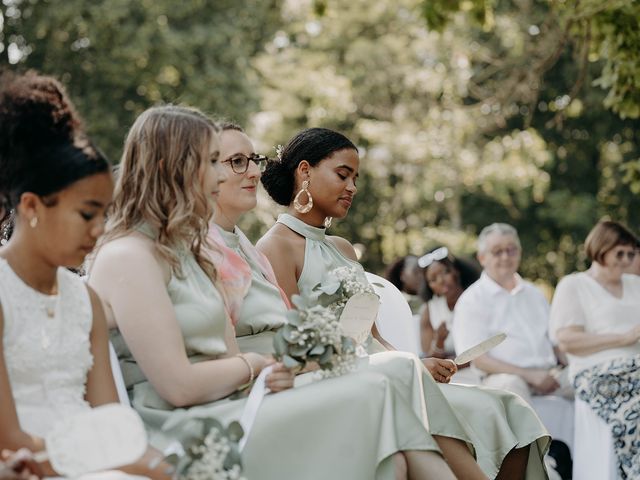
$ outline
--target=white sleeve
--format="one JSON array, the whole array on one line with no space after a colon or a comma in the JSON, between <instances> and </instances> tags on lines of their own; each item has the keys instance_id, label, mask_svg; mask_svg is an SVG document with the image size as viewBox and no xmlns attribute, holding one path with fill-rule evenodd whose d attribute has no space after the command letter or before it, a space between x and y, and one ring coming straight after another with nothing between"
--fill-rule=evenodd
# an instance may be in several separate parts
<instances>
[{"instance_id":1,"label":"white sleeve","mask_svg":"<svg viewBox=\"0 0 640 480\"><path fill-rule=\"evenodd\" d=\"M584 327L586 323L586 317L579 294L579 285L580 279L573 276L568 276L561 280L556 288L551 305L550 316L550 325L549 332L551 340L555 343L557 342L556 334L559 329L571 326L580 326Z\"/></svg>"},{"instance_id":2,"label":"white sleeve","mask_svg":"<svg viewBox=\"0 0 640 480\"><path fill-rule=\"evenodd\" d=\"M468 288L461 296L457 302L454 311L452 332L455 350L458 355L464 351L474 346L490 337L492 333L490 330L490 310L487 305L476 301L475 296Z\"/></svg>"}]
</instances>

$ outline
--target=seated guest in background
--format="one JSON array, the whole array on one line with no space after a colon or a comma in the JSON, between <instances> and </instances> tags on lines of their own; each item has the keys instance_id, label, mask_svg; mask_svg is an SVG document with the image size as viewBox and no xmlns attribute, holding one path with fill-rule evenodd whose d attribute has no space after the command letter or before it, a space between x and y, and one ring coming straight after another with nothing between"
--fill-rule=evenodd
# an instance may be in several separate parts
<instances>
[{"instance_id":1,"label":"seated guest in background","mask_svg":"<svg viewBox=\"0 0 640 480\"><path fill-rule=\"evenodd\" d=\"M625 269L625 273L627 273L636 275L640 275L640 249L636 249L636 254L633 260L627 268Z\"/></svg>"},{"instance_id":2,"label":"seated guest in background","mask_svg":"<svg viewBox=\"0 0 640 480\"><path fill-rule=\"evenodd\" d=\"M109 362L107 328L100 300L93 290L66 268L80 266L104 229L105 211L112 198L113 183L107 161L86 136L80 119L60 83L54 79L30 72L21 77L7 74L0 78L0 196L5 202L4 232L11 234L0 250L0 449L40 451L45 448L44 438L57 422L100 405L119 402ZM122 468L128 472L159 478L171 478L165 473L166 463L153 470L147 466L154 453L150 451L138 464ZM50 464L44 463L36 474L49 476L57 475Z\"/></svg>"},{"instance_id":3,"label":"seated guest in background","mask_svg":"<svg viewBox=\"0 0 640 480\"><path fill-rule=\"evenodd\" d=\"M153 443L163 447L173 440L162 427L169 420L186 423L190 417L215 418L225 423L241 418L247 399L234 397L235 393L247 387L264 368L275 363L272 357L250 349L240 352L233 330L240 315L252 315L261 332L270 333L274 314L286 312L286 306L276 286L263 275L267 271L261 259L236 249L233 259L219 271L211 261L207 233L211 233L209 222L226 181L236 204L232 209L228 203L217 218L226 230L217 232L240 245L241 237L234 224L243 210L254 204L260 162L246 136L237 130L226 132L225 140L235 140L230 147L225 143L222 158L218 127L199 111L183 107L168 106L151 108L139 116L128 134L105 234L89 272L89 281L104 297L107 314L120 330L114 336L134 407L144 420ZM274 371L266 376L266 386L276 394L264 397L242 455L245 477L262 480L337 478L352 479L405 479L455 479L440 453L437 445L385 376L370 371L323 380L293 390L293 372L276 362ZM239 292L245 292L243 278L246 273L255 287L244 311L236 300L228 311L224 302L221 285L230 275L240 274ZM248 319L244 333L252 331Z\"/></svg>"},{"instance_id":4,"label":"seated guest in background","mask_svg":"<svg viewBox=\"0 0 640 480\"><path fill-rule=\"evenodd\" d=\"M573 380L576 396L588 404L611 427L620 478L640 479L640 431L638 427L638 415L640 411L640 276L624 273L638 255L639 242L637 237L619 222L601 221L590 231L585 243L585 250L592 264L586 272L573 273L563 278L556 288L551 308L551 333L568 356L570 376ZM578 441L589 442L590 438L582 438Z\"/></svg>"},{"instance_id":5,"label":"seated guest in background","mask_svg":"<svg viewBox=\"0 0 640 480\"><path fill-rule=\"evenodd\" d=\"M502 223L495 223L484 228L478 237L478 259L484 269L479 280L462 293L455 307L453 325L453 335L456 352L459 353L498 333L506 333L507 340L471 363L486 375L481 382L485 385L513 391L529 402L532 395L552 394L561 387L556 370L558 362L554 347L548 336L549 306L541 291L531 283L524 280L517 273L521 258L521 248L517 231L512 226Z\"/></svg>"},{"instance_id":6,"label":"seated guest in background","mask_svg":"<svg viewBox=\"0 0 640 480\"><path fill-rule=\"evenodd\" d=\"M447 247L442 246L433 249L418 260L418 265L422 269L424 280L420 294L425 303L420 312L420 325L422 350L429 356L441 358L455 358L455 350L451 333L454 308L462 292L479 278L479 271L471 264L450 254Z\"/></svg>"},{"instance_id":7,"label":"seated guest in background","mask_svg":"<svg viewBox=\"0 0 640 480\"><path fill-rule=\"evenodd\" d=\"M418 258L413 255L406 255L393 262L387 269L385 273L385 278L391 282L395 286L403 293L411 309L413 315L417 315L421 310L423 302L419 295L423 283L422 274L422 270L418 265Z\"/></svg>"}]
</instances>

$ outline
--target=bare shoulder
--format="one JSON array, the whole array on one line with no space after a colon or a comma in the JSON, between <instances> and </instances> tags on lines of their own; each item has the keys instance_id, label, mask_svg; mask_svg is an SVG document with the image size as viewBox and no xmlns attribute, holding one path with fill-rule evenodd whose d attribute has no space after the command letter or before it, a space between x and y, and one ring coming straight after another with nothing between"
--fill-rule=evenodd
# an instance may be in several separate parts
<instances>
[{"instance_id":1,"label":"bare shoulder","mask_svg":"<svg viewBox=\"0 0 640 480\"><path fill-rule=\"evenodd\" d=\"M122 275L126 272L136 272L136 276L142 273L160 274L167 282L170 277L170 267L159 255L153 241L147 237L135 232L112 240L101 246L95 255L89 270L90 285L95 276L118 274Z\"/></svg>"},{"instance_id":2,"label":"bare shoulder","mask_svg":"<svg viewBox=\"0 0 640 480\"><path fill-rule=\"evenodd\" d=\"M344 238L336 236L329 236L328 239L337 247L340 252L348 258L354 261L357 261L357 258L355 250L352 244Z\"/></svg>"},{"instance_id":3,"label":"bare shoulder","mask_svg":"<svg viewBox=\"0 0 640 480\"><path fill-rule=\"evenodd\" d=\"M304 238L294 232L284 225L276 223L260 238L256 244L257 248L268 257L273 254L280 255L284 253L289 252L299 246L304 244Z\"/></svg>"}]
</instances>

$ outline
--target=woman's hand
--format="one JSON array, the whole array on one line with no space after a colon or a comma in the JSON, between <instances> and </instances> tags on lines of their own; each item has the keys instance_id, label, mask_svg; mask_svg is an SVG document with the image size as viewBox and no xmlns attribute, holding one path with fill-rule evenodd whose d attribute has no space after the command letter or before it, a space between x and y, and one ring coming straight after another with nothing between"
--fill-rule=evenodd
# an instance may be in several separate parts
<instances>
[{"instance_id":1,"label":"woman's hand","mask_svg":"<svg viewBox=\"0 0 640 480\"><path fill-rule=\"evenodd\" d=\"M431 374L434 379L435 380L440 383L449 383L453 374L457 372L458 369L456 364L451 360L447 359L427 358L422 360L425 366Z\"/></svg>"},{"instance_id":2,"label":"woman's hand","mask_svg":"<svg viewBox=\"0 0 640 480\"><path fill-rule=\"evenodd\" d=\"M622 337L625 344L625 346L631 346L640 341L640 325L637 326L631 329L625 334Z\"/></svg>"},{"instance_id":3,"label":"woman's hand","mask_svg":"<svg viewBox=\"0 0 640 480\"><path fill-rule=\"evenodd\" d=\"M166 462L162 453L153 447L149 447L142 457L132 464L117 469L128 474L148 478L152 480L172 480L175 472L175 468Z\"/></svg>"},{"instance_id":4,"label":"woman's hand","mask_svg":"<svg viewBox=\"0 0 640 480\"><path fill-rule=\"evenodd\" d=\"M443 349L444 347L444 343L449 334L447 327L445 322L442 322L438 328L436 330L436 347Z\"/></svg>"},{"instance_id":5,"label":"woman's hand","mask_svg":"<svg viewBox=\"0 0 640 480\"><path fill-rule=\"evenodd\" d=\"M42 477L41 473L30 451L26 449L21 449L15 452L3 450L0 455L0 480L8 480L37 479Z\"/></svg>"},{"instance_id":6,"label":"woman's hand","mask_svg":"<svg viewBox=\"0 0 640 480\"><path fill-rule=\"evenodd\" d=\"M265 382L266 387L270 389L274 393L286 390L292 388L294 384L295 373L290 369L286 367L281 363L275 363L273 366L273 371L266 377Z\"/></svg>"}]
</instances>

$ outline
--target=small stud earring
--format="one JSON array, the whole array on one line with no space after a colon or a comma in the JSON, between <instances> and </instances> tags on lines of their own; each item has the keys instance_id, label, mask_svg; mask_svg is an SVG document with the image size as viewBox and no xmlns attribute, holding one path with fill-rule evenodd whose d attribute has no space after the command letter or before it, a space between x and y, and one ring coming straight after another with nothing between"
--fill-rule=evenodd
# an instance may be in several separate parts
<instances>
[{"instance_id":1,"label":"small stud earring","mask_svg":"<svg viewBox=\"0 0 640 480\"><path fill-rule=\"evenodd\" d=\"M29 222L30 227L35 229L38 223L38 218L36 217L32 217Z\"/></svg>"}]
</instances>

